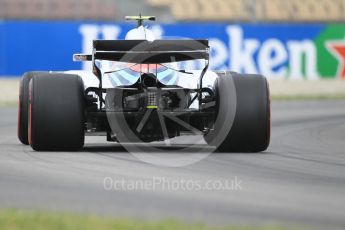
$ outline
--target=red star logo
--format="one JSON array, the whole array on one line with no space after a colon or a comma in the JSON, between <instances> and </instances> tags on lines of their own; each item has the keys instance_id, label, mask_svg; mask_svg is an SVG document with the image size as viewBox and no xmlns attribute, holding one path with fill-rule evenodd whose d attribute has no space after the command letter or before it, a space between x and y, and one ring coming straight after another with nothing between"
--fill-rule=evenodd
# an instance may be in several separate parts
<instances>
[{"instance_id":1,"label":"red star logo","mask_svg":"<svg viewBox=\"0 0 345 230\"><path fill-rule=\"evenodd\" d=\"M343 40L338 40L328 41L326 44L326 46L330 53L337 59L339 64L338 63L337 77L342 78L340 79L345 79L345 39Z\"/></svg>"}]
</instances>

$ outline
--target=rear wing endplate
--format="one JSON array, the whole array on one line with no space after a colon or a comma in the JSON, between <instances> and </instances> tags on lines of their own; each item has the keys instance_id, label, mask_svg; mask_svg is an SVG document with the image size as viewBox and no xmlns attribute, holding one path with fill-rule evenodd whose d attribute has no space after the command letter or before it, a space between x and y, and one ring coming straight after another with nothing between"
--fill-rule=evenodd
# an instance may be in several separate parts
<instances>
[{"instance_id":1,"label":"rear wing endplate","mask_svg":"<svg viewBox=\"0 0 345 230\"><path fill-rule=\"evenodd\" d=\"M74 54L73 57L73 61L92 61L92 54Z\"/></svg>"}]
</instances>

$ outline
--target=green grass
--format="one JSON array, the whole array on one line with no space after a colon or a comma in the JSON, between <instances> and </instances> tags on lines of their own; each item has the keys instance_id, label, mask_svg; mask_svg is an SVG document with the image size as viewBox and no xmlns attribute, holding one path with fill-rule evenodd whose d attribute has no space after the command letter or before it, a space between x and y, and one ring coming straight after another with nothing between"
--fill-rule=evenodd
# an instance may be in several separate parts
<instances>
[{"instance_id":1,"label":"green grass","mask_svg":"<svg viewBox=\"0 0 345 230\"><path fill-rule=\"evenodd\" d=\"M0 107L17 107L18 105L18 101L0 101Z\"/></svg>"},{"instance_id":2,"label":"green grass","mask_svg":"<svg viewBox=\"0 0 345 230\"><path fill-rule=\"evenodd\" d=\"M115 219L95 216L93 215L87 215L64 213L43 212L8 210L2 210L0 213L0 229L5 230L19 230L23 229L28 230L80 230L98 229L105 230L109 229L124 230L280 230L291 229L291 225L289 228L271 226L269 227L226 227L222 228L212 227L201 224L190 224L172 220L165 220L153 222L128 219Z\"/></svg>"},{"instance_id":3,"label":"green grass","mask_svg":"<svg viewBox=\"0 0 345 230\"><path fill-rule=\"evenodd\" d=\"M271 98L274 101L288 100L293 101L314 100L341 100L345 99L345 94L341 95L337 94L339 95L319 94L321 95L272 95Z\"/></svg>"}]
</instances>

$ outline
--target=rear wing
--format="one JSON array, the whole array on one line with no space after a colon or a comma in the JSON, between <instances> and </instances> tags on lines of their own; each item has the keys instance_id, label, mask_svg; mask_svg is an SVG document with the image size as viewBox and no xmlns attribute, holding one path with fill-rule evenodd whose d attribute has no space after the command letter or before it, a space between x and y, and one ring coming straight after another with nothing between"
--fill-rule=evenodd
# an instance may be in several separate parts
<instances>
[{"instance_id":1,"label":"rear wing","mask_svg":"<svg viewBox=\"0 0 345 230\"><path fill-rule=\"evenodd\" d=\"M205 66L201 72L200 80L198 88L200 89L198 95L200 102L201 100L201 96L202 82L209 65L209 51L210 49L208 40L156 40L152 41L142 40L93 40L93 48L92 55L82 54L74 54L74 60L79 61L92 61L93 71L100 81L99 88L102 89L102 73L96 64L96 60L103 60L132 63L141 64L155 64L175 62L203 59L205 60ZM102 99L102 94L98 96Z\"/></svg>"},{"instance_id":2,"label":"rear wing","mask_svg":"<svg viewBox=\"0 0 345 230\"><path fill-rule=\"evenodd\" d=\"M209 47L208 40L156 40L151 42L146 40L93 40L93 55L79 54L74 54L74 61L84 61L103 60L134 63L153 64L175 62L202 59L209 60Z\"/></svg>"}]
</instances>

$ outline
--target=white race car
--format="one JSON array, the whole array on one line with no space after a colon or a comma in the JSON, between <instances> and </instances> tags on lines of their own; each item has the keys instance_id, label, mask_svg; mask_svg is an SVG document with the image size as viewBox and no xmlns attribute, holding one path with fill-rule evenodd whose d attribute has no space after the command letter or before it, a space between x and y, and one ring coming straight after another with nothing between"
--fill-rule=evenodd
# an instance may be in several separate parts
<instances>
[{"instance_id":1,"label":"white race car","mask_svg":"<svg viewBox=\"0 0 345 230\"><path fill-rule=\"evenodd\" d=\"M74 59L78 61L92 61L93 71L42 72L28 72L23 75L20 86L18 131L19 140L24 144L30 144L35 151L69 151L78 150L83 147L85 134L100 133L106 135L108 141L116 141L120 143L161 141L184 135L202 135L207 144L214 146L221 152L257 152L266 150L270 140L270 102L269 89L266 79L259 75L243 75L228 71L208 71L210 47L207 40L156 40L152 31L142 25L144 20L155 20L154 16L127 17L127 19L138 21L138 26L128 32L125 40L93 40L93 54L75 54ZM183 67L185 62L198 61L205 66L199 70L190 70Z\"/></svg>"}]
</instances>

